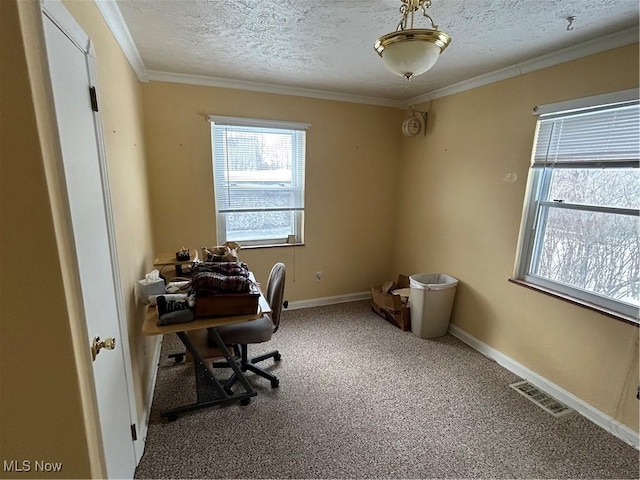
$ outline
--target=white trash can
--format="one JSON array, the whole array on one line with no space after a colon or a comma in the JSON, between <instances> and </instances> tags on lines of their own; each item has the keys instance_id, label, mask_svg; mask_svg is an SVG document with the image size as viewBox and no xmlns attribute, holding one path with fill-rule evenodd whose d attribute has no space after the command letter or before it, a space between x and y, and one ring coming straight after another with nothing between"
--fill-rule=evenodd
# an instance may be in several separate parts
<instances>
[{"instance_id":1,"label":"white trash can","mask_svg":"<svg viewBox=\"0 0 640 480\"><path fill-rule=\"evenodd\" d=\"M411 320L411 330L413 334L421 338L434 338L444 336L447 332L452 310L458 280L448 275L440 273L424 273L410 276L410 293L409 300Z\"/></svg>"}]
</instances>

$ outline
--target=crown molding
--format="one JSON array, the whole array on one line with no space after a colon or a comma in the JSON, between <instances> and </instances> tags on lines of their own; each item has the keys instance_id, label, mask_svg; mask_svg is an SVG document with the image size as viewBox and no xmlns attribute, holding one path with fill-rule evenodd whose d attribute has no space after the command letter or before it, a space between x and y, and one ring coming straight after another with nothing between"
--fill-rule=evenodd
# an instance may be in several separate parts
<instances>
[{"instance_id":1,"label":"crown molding","mask_svg":"<svg viewBox=\"0 0 640 480\"><path fill-rule=\"evenodd\" d=\"M334 92L245 81L240 81L214 77L147 70L143 62L123 17L115 0L93 0L121 48L138 79L143 82L154 81L159 81L254 91L259 92L315 98L327 100L402 108L404 104L403 100L363 96Z\"/></svg>"},{"instance_id":2,"label":"crown molding","mask_svg":"<svg viewBox=\"0 0 640 480\"><path fill-rule=\"evenodd\" d=\"M638 42L640 30L637 26L623 31L607 35L573 46L523 62L438 89L426 93L406 100L405 107L415 105L435 99L451 95L496 82L581 58Z\"/></svg>"},{"instance_id":3,"label":"crown molding","mask_svg":"<svg viewBox=\"0 0 640 480\"><path fill-rule=\"evenodd\" d=\"M254 91L259 92L345 102L401 108L406 108L435 99L463 92L475 88L609 50L638 42L640 30L636 27L604 36L570 47L441 88L404 100L356 95L319 90L205 76L158 71L146 69L115 0L94 0L105 21L121 48L138 79L143 82L158 81Z\"/></svg>"},{"instance_id":4,"label":"crown molding","mask_svg":"<svg viewBox=\"0 0 640 480\"><path fill-rule=\"evenodd\" d=\"M148 81L146 68L125 22L115 0L93 0L101 14L105 22L120 46L131 67L140 81L144 82Z\"/></svg>"},{"instance_id":5,"label":"crown molding","mask_svg":"<svg viewBox=\"0 0 640 480\"><path fill-rule=\"evenodd\" d=\"M383 106L401 108L404 104L404 100L354 95L328 91L253 82L206 76L147 70L147 77L149 81L169 82L178 83L244 90L275 94L297 96L327 100Z\"/></svg>"}]
</instances>

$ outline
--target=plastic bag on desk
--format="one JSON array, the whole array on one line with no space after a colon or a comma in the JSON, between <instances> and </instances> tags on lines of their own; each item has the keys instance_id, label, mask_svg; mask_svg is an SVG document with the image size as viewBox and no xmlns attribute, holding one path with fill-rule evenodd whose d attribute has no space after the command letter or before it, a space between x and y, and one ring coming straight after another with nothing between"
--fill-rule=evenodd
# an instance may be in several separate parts
<instances>
[{"instance_id":1,"label":"plastic bag on desk","mask_svg":"<svg viewBox=\"0 0 640 480\"><path fill-rule=\"evenodd\" d=\"M188 299L172 300L168 300L165 295L161 295L156 298L158 315L159 318L157 322L159 326L178 323L186 323L191 321L194 319L194 315L190 305Z\"/></svg>"},{"instance_id":2,"label":"plastic bag on desk","mask_svg":"<svg viewBox=\"0 0 640 480\"><path fill-rule=\"evenodd\" d=\"M237 242L226 242L223 245L211 247L202 247L203 261L210 262L238 262L239 260L238 252L240 251L241 247Z\"/></svg>"}]
</instances>

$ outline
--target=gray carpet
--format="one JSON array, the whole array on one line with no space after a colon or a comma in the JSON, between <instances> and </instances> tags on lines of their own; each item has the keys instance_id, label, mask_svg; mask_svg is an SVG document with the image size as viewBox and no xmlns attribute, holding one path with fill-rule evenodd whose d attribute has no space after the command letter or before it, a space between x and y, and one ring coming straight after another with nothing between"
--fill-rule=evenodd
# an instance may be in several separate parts
<instances>
[{"instance_id":1,"label":"gray carpet","mask_svg":"<svg viewBox=\"0 0 640 480\"><path fill-rule=\"evenodd\" d=\"M280 387L272 390L268 381L248 374L258 393L245 408L237 404L195 411L168 423L160 418L159 411L194 400L194 382L191 364L172 365L165 355L182 347L175 336L165 336L144 456L135 472L137 478L639 478L638 452L576 413L556 419L508 387L519 378L450 335L429 341L399 330L370 311L370 301L359 302L284 312L280 329L267 344L250 346L250 355L278 348L283 358L277 365L270 359L263 364L280 378Z\"/></svg>"}]
</instances>

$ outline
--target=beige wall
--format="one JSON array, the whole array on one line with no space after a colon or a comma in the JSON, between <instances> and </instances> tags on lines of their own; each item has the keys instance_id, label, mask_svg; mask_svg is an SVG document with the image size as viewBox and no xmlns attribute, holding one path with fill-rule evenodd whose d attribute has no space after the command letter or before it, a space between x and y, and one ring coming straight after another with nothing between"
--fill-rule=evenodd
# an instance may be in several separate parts
<instances>
[{"instance_id":1,"label":"beige wall","mask_svg":"<svg viewBox=\"0 0 640 480\"><path fill-rule=\"evenodd\" d=\"M439 271L451 274L460 280L453 316L454 324L478 339L555 383L613 418L638 431L638 403L635 395L638 382L638 328L507 282L513 272L521 216L536 119L532 114L533 106L638 87L638 48L636 44L524 75L436 100L422 106L430 112L427 136L403 139L399 195L393 271L407 273ZM510 183L503 179L508 172L518 174L517 182Z\"/></svg>"},{"instance_id":2,"label":"beige wall","mask_svg":"<svg viewBox=\"0 0 640 480\"><path fill-rule=\"evenodd\" d=\"M159 83L139 84L92 2L69 1L65 4L94 41L122 282L124 287L138 414L145 413L155 342L139 335L143 308L134 301L134 283L150 268L154 251L214 243L215 234L209 126L205 115L215 114L304 121L313 124L308 136L306 246L242 251L241 255L263 280L273 262L283 259L288 265L287 299L298 300L359 292L399 272L444 271L461 279L454 314L454 324L637 431L638 328L510 284L535 121L532 106L638 86L637 44L431 102L427 136L401 139L399 125L403 113L395 109L214 88ZM1 5L2 90L0 123L2 308L0 323L0 459L63 461L63 478L102 476L85 342L86 335L78 311L60 193L56 188L51 122L40 62L43 51L37 23L38 5L35 0L2 0ZM25 252L38 252L38 278L47 280L34 297L34 272L24 265ZM505 173L518 173L517 183L503 182ZM318 285L313 277L322 269L325 279Z\"/></svg>"},{"instance_id":3,"label":"beige wall","mask_svg":"<svg viewBox=\"0 0 640 480\"><path fill-rule=\"evenodd\" d=\"M30 461L41 460L63 463L63 470L55 476L62 478L84 478L101 473L100 468L92 467L91 434L96 425L85 424L80 376L74 355L73 324L79 320L68 301L62 284L67 266L59 249L59 238L56 232L56 217L51 198L55 193L51 191L52 160L46 137L51 138L51 130L40 132L36 115L47 111L47 106L34 104L42 98L32 92L30 75L27 68L29 59L24 49L29 47L36 57L42 53L42 45L37 35L39 12L37 2L2 1L0 5L1 61L0 158L1 253L0 382L0 461ZM43 477L31 462L32 470L23 474L0 471L0 476L17 477ZM18 2L23 19L21 24L18 15ZM28 43L23 42L23 34L30 37ZM29 259L37 259L37 263L29 263Z\"/></svg>"},{"instance_id":4,"label":"beige wall","mask_svg":"<svg viewBox=\"0 0 640 480\"><path fill-rule=\"evenodd\" d=\"M312 126L307 135L305 232L305 246L244 250L240 254L241 260L248 262L260 280L266 280L271 265L278 260L287 264L287 281L285 297L291 301L367 291L371 285L389 279L398 168L401 111L397 109L200 86L152 82L143 86L146 134L149 157L149 175L155 239L160 250L172 252L183 246L195 248L216 243L210 125L206 116L212 114L309 122ZM315 280L315 271L323 271L324 279L318 284Z\"/></svg>"},{"instance_id":5,"label":"beige wall","mask_svg":"<svg viewBox=\"0 0 640 480\"><path fill-rule=\"evenodd\" d=\"M6 1L2 4L2 151L2 275L1 396L0 460L41 460L64 463L59 476L66 478L104 477L93 390L86 327L82 316L69 233L69 225L61 183L50 100L47 93L39 4L32 0ZM93 3L72 1L64 4L92 39L97 56L99 97L104 130L117 241L119 270L123 287L133 369L134 392L139 425L145 420L152 381L153 355L158 340L143 337L140 332L144 307L135 303L134 284L151 266L153 254L144 147L140 85ZM33 470L21 476L44 476ZM37 265L24 263L31 258L37 259Z\"/></svg>"}]
</instances>

